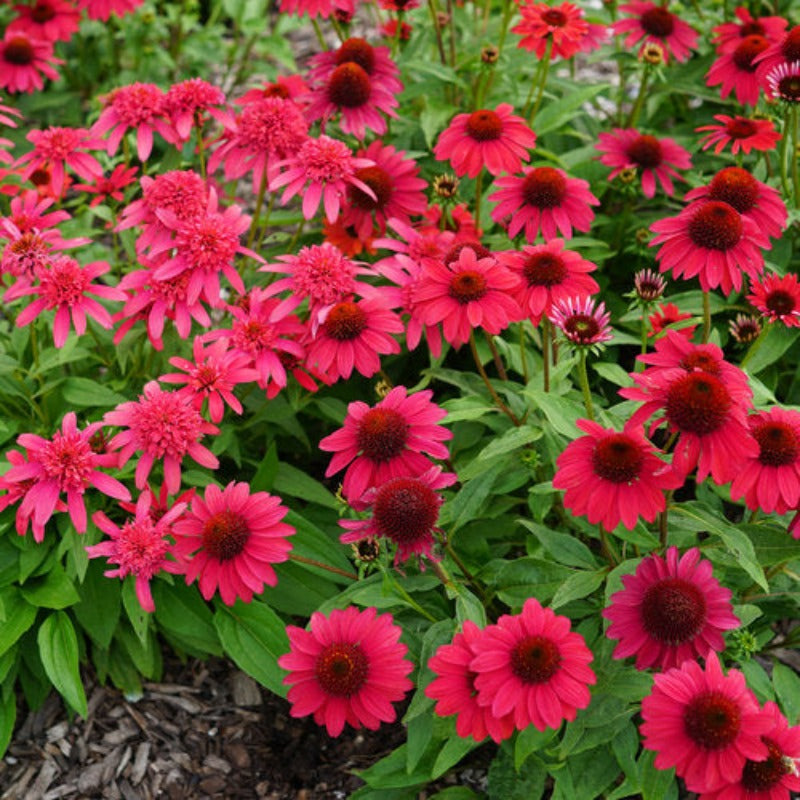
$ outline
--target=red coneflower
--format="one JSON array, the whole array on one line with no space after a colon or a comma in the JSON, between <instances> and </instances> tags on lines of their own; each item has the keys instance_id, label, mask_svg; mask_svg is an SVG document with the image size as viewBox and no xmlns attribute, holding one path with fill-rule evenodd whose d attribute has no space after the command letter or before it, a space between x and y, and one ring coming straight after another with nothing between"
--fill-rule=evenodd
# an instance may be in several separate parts
<instances>
[{"instance_id":1,"label":"red coneflower","mask_svg":"<svg viewBox=\"0 0 800 800\"><path fill-rule=\"evenodd\" d=\"M770 274L764 277L760 282L755 280L751 281L751 294L747 295L747 300L772 322L780 321L788 327L800 327L800 283L796 275L790 273L782 277L775 274Z\"/></svg>"},{"instance_id":2,"label":"red coneflower","mask_svg":"<svg viewBox=\"0 0 800 800\"><path fill-rule=\"evenodd\" d=\"M762 84L757 75L757 57L769 47L769 40L759 35L750 35L742 39L731 52L721 54L712 64L706 77L706 86L721 85L720 93L722 99L727 98L730 93L735 90L737 102L743 105L757 106Z\"/></svg>"},{"instance_id":3,"label":"red coneflower","mask_svg":"<svg viewBox=\"0 0 800 800\"><path fill-rule=\"evenodd\" d=\"M535 53L538 59L542 59L550 46L551 57L569 59L582 49L585 38L589 31L589 26L584 17L583 11L571 2L563 2L557 7L533 0L525 0L518 4L522 21L510 30L522 36L518 47Z\"/></svg>"},{"instance_id":4,"label":"red coneflower","mask_svg":"<svg viewBox=\"0 0 800 800\"><path fill-rule=\"evenodd\" d=\"M553 302L548 317L551 322L562 332L566 339L574 345L581 347L590 347L609 341L613 338L610 325L610 314L606 309L604 302L597 304L594 298L584 297L571 297Z\"/></svg>"},{"instance_id":5,"label":"red coneflower","mask_svg":"<svg viewBox=\"0 0 800 800\"><path fill-rule=\"evenodd\" d=\"M73 3L66 0L34 0L29 4L15 4L12 9L17 13L17 17L8 24L7 30L13 32L21 32L35 39L52 42L61 41L69 41L80 25L81 16L80 11Z\"/></svg>"},{"instance_id":6,"label":"red coneflower","mask_svg":"<svg viewBox=\"0 0 800 800\"><path fill-rule=\"evenodd\" d=\"M615 34L627 34L624 43L624 47L630 47L643 39L643 45L654 43L659 45L664 51L666 61L671 54L678 62L686 61L697 42L697 34L689 25L667 9L665 5L659 5L649 0L636 0L619 6L619 11L633 15L616 21L611 27Z\"/></svg>"},{"instance_id":7,"label":"red coneflower","mask_svg":"<svg viewBox=\"0 0 800 800\"><path fill-rule=\"evenodd\" d=\"M58 80L59 76L53 66L64 62L53 55L53 42L36 39L21 31L15 33L7 28L4 36L0 43L0 88L4 88L10 93L25 92L30 93L43 88L42 75L52 80Z\"/></svg>"},{"instance_id":8,"label":"red coneflower","mask_svg":"<svg viewBox=\"0 0 800 800\"><path fill-rule=\"evenodd\" d=\"M766 152L774 149L778 141L783 137L775 130L774 125L770 120L754 119L738 116L715 115L714 119L722 124L697 127L695 131L711 131L701 140L703 151L715 144L714 152L718 154L730 143L732 143L731 151L734 156L741 150L747 155L753 150Z\"/></svg>"},{"instance_id":9,"label":"red coneflower","mask_svg":"<svg viewBox=\"0 0 800 800\"><path fill-rule=\"evenodd\" d=\"M788 24L787 19L776 16L763 16L754 18L746 7L740 6L733 13L739 22L728 22L715 26L712 30L714 34L711 41L717 48L718 53L725 53L735 50L741 39L751 35L762 35L772 42L780 41Z\"/></svg>"}]
</instances>

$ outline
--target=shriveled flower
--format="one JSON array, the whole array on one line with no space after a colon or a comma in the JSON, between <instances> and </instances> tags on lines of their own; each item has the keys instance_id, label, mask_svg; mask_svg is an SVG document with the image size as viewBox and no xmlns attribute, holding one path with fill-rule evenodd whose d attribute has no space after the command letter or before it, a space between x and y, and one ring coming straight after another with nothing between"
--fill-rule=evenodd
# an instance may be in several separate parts
<instances>
[{"instance_id":1,"label":"shriveled flower","mask_svg":"<svg viewBox=\"0 0 800 800\"><path fill-rule=\"evenodd\" d=\"M773 273L766 275L761 281L751 280L751 292L746 299L756 308L771 322L780 322L789 327L800 327L800 282L795 274L789 273L782 277Z\"/></svg>"},{"instance_id":2,"label":"shriveled flower","mask_svg":"<svg viewBox=\"0 0 800 800\"><path fill-rule=\"evenodd\" d=\"M117 567L103 573L106 577L123 579L129 575L134 576L136 596L142 609L147 612L156 611L149 582L162 571L172 574L183 574L183 565L168 557L173 553L170 538L172 523L181 516L187 504L183 502L177 502L161 517L154 519L151 512L152 496L148 489L140 495L136 505L134 518L130 518L120 527L109 519L103 511L97 511L92 516L92 521L97 527L111 538L85 548L89 558L106 557L108 565Z\"/></svg>"},{"instance_id":3,"label":"shriveled flower","mask_svg":"<svg viewBox=\"0 0 800 800\"><path fill-rule=\"evenodd\" d=\"M144 489L150 472L156 461L162 461L165 483L170 494L176 494L181 485L181 462L187 454L200 465L212 469L218 468L218 460L200 441L205 434L218 434L218 429L203 419L193 405L186 402L184 395L178 392L164 392L155 380L146 384L138 400L123 403L104 415L104 424L125 428L114 436L109 445L109 450L119 450L119 466L123 466L135 452L142 452L135 470L135 481L137 488Z\"/></svg>"},{"instance_id":4,"label":"shriveled flower","mask_svg":"<svg viewBox=\"0 0 800 800\"><path fill-rule=\"evenodd\" d=\"M107 495L119 500L130 500L130 494L125 486L97 468L114 466L115 457L105 454L94 453L90 439L104 424L99 422L90 424L83 431L78 430L75 412L68 412L63 418L61 430L56 432L50 440L28 433L18 436L17 443L26 450L27 462L20 460L3 475L4 486L26 483L26 489L17 512L17 532L25 534L30 520L35 541L40 542L44 539L44 527L58 507L61 493L66 493L66 508L77 533L84 533L88 524L84 496L86 488L92 487Z\"/></svg>"},{"instance_id":5,"label":"shriveled flower","mask_svg":"<svg viewBox=\"0 0 800 800\"><path fill-rule=\"evenodd\" d=\"M735 319L729 322L729 330L732 337L739 345L746 345L752 343L762 333L762 328L758 318L754 316L742 313L738 313Z\"/></svg>"},{"instance_id":6,"label":"shriveled flower","mask_svg":"<svg viewBox=\"0 0 800 800\"><path fill-rule=\"evenodd\" d=\"M688 24L667 9L666 5L658 5L650 0L635 0L619 6L619 12L629 15L612 24L612 31L618 35L625 35L624 46L628 49L642 40L644 45L651 42L663 46L666 62L671 56L680 62L686 61L697 44L697 34Z\"/></svg>"},{"instance_id":7,"label":"shriveled flower","mask_svg":"<svg viewBox=\"0 0 800 800\"><path fill-rule=\"evenodd\" d=\"M500 189L487 197L489 201L498 203L491 213L492 220L503 225L506 217L510 215L507 230L508 236L514 238L523 229L528 243L533 242L540 232L546 241L561 235L567 239L572 238L574 229L586 233L590 228L595 215L590 206L599 205L600 201L589 191L589 183L583 179L569 178L563 170L547 166L528 168L521 177L511 176L496 179L495 184Z\"/></svg>"},{"instance_id":8,"label":"shriveled flower","mask_svg":"<svg viewBox=\"0 0 800 800\"><path fill-rule=\"evenodd\" d=\"M741 149L747 155L753 150L761 152L768 152L774 149L781 138L781 134L777 132L771 120L765 119L755 119L739 116L732 117L720 114L713 117L721 124L697 127L695 131L710 131L701 141L703 151L714 145L714 152L718 154L731 142L731 153L736 156Z\"/></svg>"},{"instance_id":9,"label":"shriveled flower","mask_svg":"<svg viewBox=\"0 0 800 800\"><path fill-rule=\"evenodd\" d=\"M553 478L553 488L565 491L563 505L575 515L586 516L591 524L601 524L607 531L612 531L622 522L627 529L632 530L640 517L650 522L666 507L665 490L680 488L683 482L682 476L676 475L667 464L656 456L654 449L642 432L641 427L627 423L622 433L606 428L588 419L579 419L576 424L586 434L571 442L557 459L557 470Z\"/></svg>"},{"instance_id":10,"label":"shriveled flower","mask_svg":"<svg viewBox=\"0 0 800 800\"><path fill-rule=\"evenodd\" d=\"M725 650L723 632L739 627L740 622L733 612L731 601L732 592L713 577L711 562L701 559L699 548L691 548L681 557L677 547L669 547L665 559L653 552L638 564L635 573L621 576L624 589L611 594L609 606L603 610L602 616L612 622L605 634L611 639L619 640L613 655L619 659L636 655L636 669L654 668L662 671L681 666L685 661L706 658L710 652Z\"/></svg>"},{"instance_id":11,"label":"shriveled flower","mask_svg":"<svg viewBox=\"0 0 800 800\"><path fill-rule=\"evenodd\" d=\"M251 492L249 483L232 481L223 490L212 484L207 487L202 500L198 494L192 499L189 510L173 527L175 541L174 552L185 564L185 577L187 585L197 580L203 599L210 600L217 591L223 602L230 607L239 598L248 603L267 586L276 586L278 578L272 565L287 561L292 545L287 539L296 532L292 526L282 521L290 509L281 504L281 499L266 492Z\"/></svg>"},{"instance_id":12,"label":"shriveled flower","mask_svg":"<svg viewBox=\"0 0 800 800\"><path fill-rule=\"evenodd\" d=\"M690 153L669 137L659 138L649 134L643 134L635 129L625 129L615 128L612 133L600 133L596 147L602 154L600 158L601 163L613 168L608 180L612 180L625 169L634 168L640 171L643 194L650 199L655 195L657 179L666 195L671 196L674 192L672 178L682 179L675 169L689 169L691 165Z\"/></svg>"},{"instance_id":13,"label":"shriveled flower","mask_svg":"<svg viewBox=\"0 0 800 800\"><path fill-rule=\"evenodd\" d=\"M431 468L431 462L422 453L441 459L449 458L449 452L444 442L452 438L452 432L439 424L447 412L431 401L433 393L427 390L408 395L405 386L396 386L378 403L372 408L360 401L350 402L342 428L321 440L319 446L321 450L335 453L324 475L328 478L347 467L343 483L343 492L346 499L358 501L369 488L378 486L395 477L417 477Z\"/></svg>"},{"instance_id":14,"label":"shriveled flower","mask_svg":"<svg viewBox=\"0 0 800 800\"><path fill-rule=\"evenodd\" d=\"M655 675L653 691L642 702L643 723L640 727L644 748L656 752L655 765L659 770L674 767L678 776L683 778L689 790L699 792L712 791L739 780L747 760L762 761L769 757L769 750L760 738L774 725L767 714L762 713L740 670L731 669L725 676L715 652L709 652L704 669L694 660L685 660L680 667Z\"/></svg>"},{"instance_id":15,"label":"shriveled flower","mask_svg":"<svg viewBox=\"0 0 800 800\"><path fill-rule=\"evenodd\" d=\"M396 718L396 712L392 704L401 700L413 686L407 676L415 667L405 656L408 648L399 641L403 628L395 624L391 614L378 614L376 608L370 607L360 611L354 605L343 609L334 609L327 617L316 611L310 617L310 632L292 625L287 628L291 651L279 657L278 665L290 672L283 680L290 688L287 697L292 706L289 713L292 717L299 718L313 714L316 724L325 726L329 736L340 736L346 723L355 728L378 729L381 722L393 722Z\"/></svg>"},{"instance_id":16,"label":"shriveled flower","mask_svg":"<svg viewBox=\"0 0 800 800\"><path fill-rule=\"evenodd\" d=\"M606 311L604 302L596 304L594 299L589 297L571 297L564 299L560 299L552 304L548 318L563 334L568 341L577 346L588 347L601 344L613 338L610 325L610 313Z\"/></svg>"},{"instance_id":17,"label":"shriveled flower","mask_svg":"<svg viewBox=\"0 0 800 800\"><path fill-rule=\"evenodd\" d=\"M441 133L434 148L435 159L449 161L456 175L475 178L484 167L493 175L518 172L530 158L529 151L535 147L536 137L523 118L513 114L513 106L502 102L494 109L480 109L468 114L464 113L455 116L446 130Z\"/></svg>"}]
</instances>

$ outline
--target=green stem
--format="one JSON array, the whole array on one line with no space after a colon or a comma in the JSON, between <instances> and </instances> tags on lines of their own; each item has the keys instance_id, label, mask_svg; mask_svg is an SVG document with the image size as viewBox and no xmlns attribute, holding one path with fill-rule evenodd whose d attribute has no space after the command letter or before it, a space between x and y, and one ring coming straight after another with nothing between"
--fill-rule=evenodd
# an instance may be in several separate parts
<instances>
[{"instance_id":1,"label":"green stem","mask_svg":"<svg viewBox=\"0 0 800 800\"><path fill-rule=\"evenodd\" d=\"M760 333L756 339L750 346L745 356L739 365L741 369L744 369L749 361L758 351L762 345L764 340L766 337L771 326L769 323L765 323Z\"/></svg>"},{"instance_id":2,"label":"green stem","mask_svg":"<svg viewBox=\"0 0 800 800\"><path fill-rule=\"evenodd\" d=\"M525 331L525 325L524 321L519 323L519 337L520 357L522 368L524 382L526 386L529 381L529 376L526 352Z\"/></svg>"},{"instance_id":3,"label":"green stem","mask_svg":"<svg viewBox=\"0 0 800 800\"><path fill-rule=\"evenodd\" d=\"M404 600L410 606L429 621L434 623L439 621L412 598L405 588L400 584L395 575L387 571L385 567L381 564L381 570L385 576L389 578L393 586L398 593Z\"/></svg>"},{"instance_id":4,"label":"green stem","mask_svg":"<svg viewBox=\"0 0 800 800\"><path fill-rule=\"evenodd\" d=\"M703 343L708 342L710 336L711 328L710 294L708 291L703 291L703 335L702 339Z\"/></svg>"},{"instance_id":5,"label":"green stem","mask_svg":"<svg viewBox=\"0 0 800 800\"><path fill-rule=\"evenodd\" d=\"M675 490L668 490L665 496L665 506L664 511L660 512L658 520L660 545L665 550L667 546L668 534L668 519L669 505Z\"/></svg>"},{"instance_id":6,"label":"green stem","mask_svg":"<svg viewBox=\"0 0 800 800\"><path fill-rule=\"evenodd\" d=\"M792 148L790 156L792 167L792 176L794 195L795 208L800 209L800 170L798 164L798 109L796 104L792 104Z\"/></svg>"},{"instance_id":7,"label":"green stem","mask_svg":"<svg viewBox=\"0 0 800 800\"><path fill-rule=\"evenodd\" d=\"M639 88L636 100L632 108L625 127L630 128L634 128L638 121L644 102L650 75L650 65L645 63L643 69L642 77Z\"/></svg>"},{"instance_id":8,"label":"green stem","mask_svg":"<svg viewBox=\"0 0 800 800\"><path fill-rule=\"evenodd\" d=\"M315 18L310 18L316 35L319 43L323 51L327 51L328 49L324 36L318 22Z\"/></svg>"},{"instance_id":9,"label":"green stem","mask_svg":"<svg viewBox=\"0 0 800 800\"><path fill-rule=\"evenodd\" d=\"M548 41L544 57L537 72L538 80L534 83L538 85L536 99L532 108L529 112L530 94L524 115L528 120L530 125L533 126L536 115L541 105L547 80L552 53L553 41L552 36Z\"/></svg>"},{"instance_id":10,"label":"green stem","mask_svg":"<svg viewBox=\"0 0 800 800\"><path fill-rule=\"evenodd\" d=\"M499 353L494 343L493 338L488 332L484 330L485 337L489 346L497 372L501 380L506 381L508 380L508 376Z\"/></svg>"},{"instance_id":11,"label":"green stem","mask_svg":"<svg viewBox=\"0 0 800 800\"><path fill-rule=\"evenodd\" d=\"M436 0L428 0L428 6L434 28L440 60L443 65L447 65L447 60L443 43L441 29L439 24L438 11L436 4Z\"/></svg>"},{"instance_id":12,"label":"green stem","mask_svg":"<svg viewBox=\"0 0 800 800\"><path fill-rule=\"evenodd\" d=\"M392 58L395 58L397 52L400 46L404 12L403 10L398 10L397 14L395 35L392 42L391 52Z\"/></svg>"},{"instance_id":13,"label":"green stem","mask_svg":"<svg viewBox=\"0 0 800 800\"><path fill-rule=\"evenodd\" d=\"M478 227L480 227L480 216L483 180L483 171L482 168L477 177L475 185L475 220Z\"/></svg>"},{"instance_id":14,"label":"green stem","mask_svg":"<svg viewBox=\"0 0 800 800\"><path fill-rule=\"evenodd\" d=\"M549 319L543 318L541 328L542 346L543 368L543 389L546 394L550 391L550 377L551 341Z\"/></svg>"},{"instance_id":15,"label":"green stem","mask_svg":"<svg viewBox=\"0 0 800 800\"><path fill-rule=\"evenodd\" d=\"M503 13L499 38L497 48L498 48L497 61L491 67L486 81L481 88L477 100L477 107L481 109L484 98L487 97L493 83L496 72L496 67L501 58L506 38L508 26L513 12L513 6L511 0L503 0Z\"/></svg>"},{"instance_id":16,"label":"green stem","mask_svg":"<svg viewBox=\"0 0 800 800\"><path fill-rule=\"evenodd\" d=\"M306 221L304 217L300 222L290 242L285 251L290 254L294 252L294 248L296 245L303 231Z\"/></svg>"},{"instance_id":17,"label":"green stem","mask_svg":"<svg viewBox=\"0 0 800 800\"><path fill-rule=\"evenodd\" d=\"M492 385L480 359L475 341L474 332L471 332L469 342L472 355L478 371L494 402L503 413L506 414L515 426L520 426L521 422L500 397Z\"/></svg>"},{"instance_id":18,"label":"green stem","mask_svg":"<svg viewBox=\"0 0 800 800\"><path fill-rule=\"evenodd\" d=\"M590 390L586 365L586 348L582 346L579 350L579 358L578 367L579 379L582 390L584 403L588 418L593 421L595 418L592 399Z\"/></svg>"},{"instance_id":19,"label":"green stem","mask_svg":"<svg viewBox=\"0 0 800 800\"><path fill-rule=\"evenodd\" d=\"M787 163L788 145L790 130L790 114L788 109L784 120L783 133L781 143L779 156L780 164L780 175L783 192L785 197L788 197L791 193L788 180L788 170Z\"/></svg>"},{"instance_id":20,"label":"green stem","mask_svg":"<svg viewBox=\"0 0 800 800\"><path fill-rule=\"evenodd\" d=\"M648 347L648 339L649 325L645 309L643 307L642 311L640 329L640 338L641 344L640 351L641 355L646 355ZM635 371L639 372L643 370L645 365L641 360L637 359L635 365Z\"/></svg>"},{"instance_id":21,"label":"green stem","mask_svg":"<svg viewBox=\"0 0 800 800\"><path fill-rule=\"evenodd\" d=\"M354 580L358 580L358 575L324 563L319 561L301 556L292 552L289 555L290 560L309 565L325 570L334 574Z\"/></svg>"},{"instance_id":22,"label":"green stem","mask_svg":"<svg viewBox=\"0 0 800 800\"><path fill-rule=\"evenodd\" d=\"M606 560L613 569L619 563L619 559L612 546L610 540L606 531L602 525L598 526L601 545L601 549Z\"/></svg>"},{"instance_id":23,"label":"green stem","mask_svg":"<svg viewBox=\"0 0 800 800\"><path fill-rule=\"evenodd\" d=\"M266 188L266 172L264 172L261 177L254 211L248 236L246 247L250 250L254 241L255 241L256 231L260 214L264 199Z\"/></svg>"},{"instance_id":24,"label":"green stem","mask_svg":"<svg viewBox=\"0 0 800 800\"><path fill-rule=\"evenodd\" d=\"M197 142L197 147L199 158L201 175L204 181L207 177L206 166L205 150L202 130L202 122L198 112L195 118L195 127Z\"/></svg>"},{"instance_id":25,"label":"green stem","mask_svg":"<svg viewBox=\"0 0 800 800\"><path fill-rule=\"evenodd\" d=\"M453 0L446 0L447 5L449 40L449 45L450 65L455 69L456 61L456 36L454 20L454 15Z\"/></svg>"}]
</instances>

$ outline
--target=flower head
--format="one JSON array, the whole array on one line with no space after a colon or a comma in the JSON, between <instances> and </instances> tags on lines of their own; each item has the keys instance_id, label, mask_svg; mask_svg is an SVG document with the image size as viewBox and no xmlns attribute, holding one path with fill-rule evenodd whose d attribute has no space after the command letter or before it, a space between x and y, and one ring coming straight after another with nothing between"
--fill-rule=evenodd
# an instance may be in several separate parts
<instances>
[{"instance_id":1,"label":"flower head","mask_svg":"<svg viewBox=\"0 0 800 800\"><path fill-rule=\"evenodd\" d=\"M550 46L552 58L568 59L584 49L584 41L589 31L589 25L585 20L583 11L571 2L564 2L556 6L551 6L546 3L528 0L519 4L519 11L522 19L511 31L522 36L518 46L523 49L535 52L538 59L542 59Z\"/></svg>"},{"instance_id":2,"label":"flower head","mask_svg":"<svg viewBox=\"0 0 800 800\"><path fill-rule=\"evenodd\" d=\"M391 722L397 717L392 703L399 701L413 685L407 676L413 669L413 664L405 658L407 647L398 641L403 631L390 614L378 614L374 606L360 611L352 605L344 609L334 609L327 617L319 612L312 613L309 632L293 625L287 627L291 651L278 659L278 664L290 672L283 680L290 688L287 697L292 706L289 714L294 717L313 715L316 723L325 726L329 735L340 736L346 722L354 728L365 727L374 731L383 722Z\"/></svg>"},{"instance_id":3,"label":"flower head","mask_svg":"<svg viewBox=\"0 0 800 800\"><path fill-rule=\"evenodd\" d=\"M13 7L18 16L8 26L8 30L14 32L19 31L28 34L32 38L47 42L68 41L79 28L81 14L74 4L65 0L35 0L29 4L17 4Z\"/></svg>"},{"instance_id":4,"label":"flower head","mask_svg":"<svg viewBox=\"0 0 800 800\"><path fill-rule=\"evenodd\" d=\"M53 55L53 42L35 38L22 31L16 31L6 28L4 36L0 43L0 87L12 93L25 92L30 93L43 89L42 75L52 80L57 80L59 76L53 65L64 63Z\"/></svg>"},{"instance_id":5,"label":"flower head","mask_svg":"<svg viewBox=\"0 0 800 800\"><path fill-rule=\"evenodd\" d=\"M764 36L753 34L742 38L731 52L720 54L711 67L706 77L706 85L711 86L721 85L720 93L723 100L732 92L735 91L737 102L743 105L757 105L762 85L757 74L757 57L769 47L770 43Z\"/></svg>"},{"instance_id":6,"label":"flower head","mask_svg":"<svg viewBox=\"0 0 800 800\"><path fill-rule=\"evenodd\" d=\"M704 151L714 145L714 152L718 154L730 143L732 143L731 151L733 155L737 155L740 149L747 155L753 150L764 152L772 151L781 138L781 134L776 131L772 121L763 119L753 119L741 116L713 115L720 124L697 127L695 131L710 131L702 140Z\"/></svg>"},{"instance_id":7,"label":"flower head","mask_svg":"<svg viewBox=\"0 0 800 800\"><path fill-rule=\"evenodd\" d=\"M763 16L754 18L746 7L740 6L733 12L738 21L726 22L714 27L712 42L717 48L717 53L725 53L734 51L742 39L752 35L759 35L765 37L772 42L781 41L788 23L786 19L776 16Z\"/></svg>"},{"instance_id":8,"label":"flower head","mask_svg":"<svg viewBox=\"0 0 800 800\"><path fill-rule=\"evenodd\" d=\"M225 605L233 605L238 597L248 603L267 586L276 586L277 576L272 565L288 560L291 543L286 539L295 533L295 528L281 521L290 510L281 504L281 499L266 492L251 492L248 483L233 481L223 489L212 484L206 488L203 498L195 496L188 511L174 526L174 553L186 562L185 572L187 585L197 579L202 596L208 601L218 591Z\"/></svg>"},{"instance_id":9,"label":"flower head","mask_svg":"<svg viewBox=\"0 0 800 800\"><path fill-rule=\"evenodd\" d=\"M800 61L783 64L779 64L766 73L765 80L769 95L782 101L789 106L800 103Z\"/></svg>"},{"instance_id":10,"label":"flower head","mask_svg":"<svg viewBox=\"0 0 800 800\"><path fill-rule=\"evenodd\" d=\"M751 294L747 295L747 300L760 311L762 315L771 322L780 322L789 327L800 327L800 283L796 275L790 273L782 277L773 273L765 276L761 281L752 280L751 285Z\"/></svg>"},{"instance_id":11,"label":"flower head","mask_svg":"<svg viewBox=\"0 0 800 800\"><path fill-rule=\"evenodd\" d=\"M570 297L559 300L552 305L548 317L553 324L562 332L568 341L577 346L583 347L601 344L613 338L610 325L610 313L606 311L604 301L596 305L594 298L586 297Z\"/></svg>"},{"instance_id":12,"label":"flower head","mask_svg":"<svg viewBox=\"0 0 800 800\"><path fill-rule=\"evenodd\" d=\"M711 562L701 559L699 548L692 548L681 557L676 547L669 547L665 558L652 553L640 562L634 575L623 575L622 581L625 588L611 595L610 604L602 613L611 623L605 635L619 642L614 651L615 659L636 655L636 668L665 670L681 666L684 661L704 658L712 651L721 651L726 647L721 633L738 627L740 623L732 611L730 590L721 586L713 576Z\"/></svg>"},{"instance_id":13,"label":"flower head","mask_svg":"<svg viewBox=\"0 0 800 800\"><path fill-rule=\"evenodd\" d=\"M697 34L689 25L667 9L666 5L658 5L650 0L634 0L619 6L619 11L630 15L619 20L612 25L613 33L626 35L624 45L629 48L640 41L644 44L653 43L660 45L664 50L666 60L671 56L680 62L686 61L697 42Z\"/></svg>"}]
</instances>

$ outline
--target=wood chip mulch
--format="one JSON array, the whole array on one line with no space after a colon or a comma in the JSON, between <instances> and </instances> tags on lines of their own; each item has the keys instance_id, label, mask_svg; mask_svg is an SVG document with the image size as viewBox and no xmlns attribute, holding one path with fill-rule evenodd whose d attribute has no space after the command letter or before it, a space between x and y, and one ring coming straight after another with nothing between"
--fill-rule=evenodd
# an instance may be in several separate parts
<instances>
[{"instance_id":1,"label":"wood chip mulch","mask_svg":"<svg viewBox=\"0 0 800 800\"><path fill-rule=\"evenodd\" d=\"M61 699L53 693L37 712L20 713L22 721L4 758L0 762L0 800L56 800L60 798L98 798L113 800L206 800L252 800L343 800L363 783L351 771L366 768L406 739L400 723L376 731L347 731L333 740L310 719L295 720L288 716L289 704L258 686L253 680L224 660L167 664L163 683L146 683L142 699L130 702L115 688L87 682L88 719L67 718Z\"/></svg>"}]
</instances>

